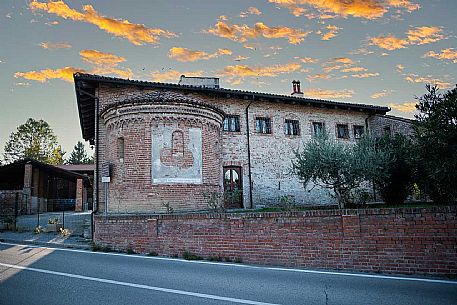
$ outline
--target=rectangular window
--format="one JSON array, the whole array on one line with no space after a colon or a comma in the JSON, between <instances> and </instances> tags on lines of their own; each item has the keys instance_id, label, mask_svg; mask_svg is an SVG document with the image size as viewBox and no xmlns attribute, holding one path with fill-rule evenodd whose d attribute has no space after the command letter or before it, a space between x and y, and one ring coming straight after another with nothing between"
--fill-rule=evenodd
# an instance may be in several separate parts
<instances>
[{"instance_id":1,"label":"rectangular window","mask_svg":"<svg viewBox=\"0 0 457 305\"><path fill-rule=\"evenodd\" d=\"M237 115L229 115L225 117L223 124L223 131L234 132L240 132L239 116Z\"/></svg>"},{"instance_id":2,"label":"rectangular window","mask_svg":"<svg viewBox=\"0 0 457 305\"><path fill-rule=\"evenodd\" d=\"M284 131L286 135L299 135L300 133L299 121L297 120L292 120L286 119L284 125Z\"/></svg>"},{"instance_id":3,"label":"rectangular window","mask_svg":"<svg viewBox=\"0 0 457 305\"><path fill-rule=\"evenodd\" d=\"M313 130L313 134L316 135L320 134L320 133L324 132L325 128L325 124L322 122L313 122L312 124Z\"/></svg>"},{"instance_id":4,"label":"rectangular window","mask_svg":"<svg viewBox=\"0 0 457 305\"><path fill-rule=\"evenodd\" d=\"M121 162L123 161L124 157L124 139L123 137L119 137L117 140L118 152L118 157Z\"/></svg>"},{"instance_id":5,"label":"rectangular window","mask_svg":"<svg viewBox=\"0 0 457 305\"><path fill-rule=\"evenodd\" d=\"M359 139L363 136L364 132L364 126L358 125L354 125L353 128L354 133L354 137L355 139Z\"/></svg>"},{"instance_id":6,"label":"rectangular window","mask_svg":"<svg viewBox=\"0 0 457 305\"><path fill-rule=\"evenodd\" d=\"M349 137L349 129L347 124L337 124L337 138L346 139L350 138Z\"/></svg>"},{"instance_id":7,"label":"rectangular window","mask_svg":"<svg viewBox=\"0 0 457 305\"><path fill-rule=\"evenodd\" d=\"M271 126L271 122L270 118L261 117L257 117L255 120L255 128L257 133L267 134L271 134L272 132Z\"/></svg>"}]
</instances>

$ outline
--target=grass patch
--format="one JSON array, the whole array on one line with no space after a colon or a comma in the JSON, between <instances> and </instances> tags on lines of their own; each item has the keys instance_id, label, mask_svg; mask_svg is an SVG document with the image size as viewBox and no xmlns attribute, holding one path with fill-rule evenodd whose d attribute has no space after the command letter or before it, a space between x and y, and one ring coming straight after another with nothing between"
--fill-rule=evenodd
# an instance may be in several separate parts
<instances>
[{"instance_id":1,"label":"grass patch","mask_svg":"<svg viewBox=\"0 0 457 305\"><path fill-rule=\"evenodd\" d=\"M182 256L185 260L203 260L203 257L199 256L188 251L185 251Z\"/></svg>"}]
</instances>

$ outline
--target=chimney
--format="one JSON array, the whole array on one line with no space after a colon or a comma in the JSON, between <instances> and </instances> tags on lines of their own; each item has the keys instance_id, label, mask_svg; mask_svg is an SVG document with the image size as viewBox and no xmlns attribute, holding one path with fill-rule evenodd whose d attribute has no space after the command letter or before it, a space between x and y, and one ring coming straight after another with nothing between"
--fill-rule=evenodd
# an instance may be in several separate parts
<instances>
[{"instance_id":1,"label":"chimney","mask_svg":"<svg viewBox=\"0 0 457 305\"><path fill-rule=\"evenodd\" d=\"M294 80L292 81L293 87L293 91L291 95L297 97L303 97L303 93L301 91L300 85L300 81L298 80Z\"/></svg>"}]
</instances>

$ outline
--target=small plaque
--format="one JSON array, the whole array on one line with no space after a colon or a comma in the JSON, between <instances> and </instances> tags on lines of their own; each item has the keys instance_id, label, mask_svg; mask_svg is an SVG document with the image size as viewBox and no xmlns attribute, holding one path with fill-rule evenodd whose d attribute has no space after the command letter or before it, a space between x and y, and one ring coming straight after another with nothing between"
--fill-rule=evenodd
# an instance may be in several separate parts
<instances>
[{"instance_id":1,"label":"small plaque","mask_svg":"<svg viewBox=\"0 0 457 305\"><path fill-rule=\"evenodd\" d=\"M110 177L102 177L102 182L105 183L109 183L110 181Z\"/></svg>"}]
</instances>

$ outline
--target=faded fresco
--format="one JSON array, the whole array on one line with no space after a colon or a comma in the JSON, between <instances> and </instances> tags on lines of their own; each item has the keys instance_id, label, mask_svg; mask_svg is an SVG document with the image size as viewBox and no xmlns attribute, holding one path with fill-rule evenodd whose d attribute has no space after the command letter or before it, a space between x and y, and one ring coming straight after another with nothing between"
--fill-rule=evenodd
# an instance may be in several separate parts
<instances>
[{"instance_id":1,"label":"faded fresco","mask_svg":"<svg viewBox=\"0 0 457 305\"><path fill-rule=\"evenodd\" d=\"M180 129L175 125L158 125L152 128L152 182L160 184L171 183L193 183L198 184L202 183L202 132L200 128L192 128Z\"/></svg>"}]
</instances>

